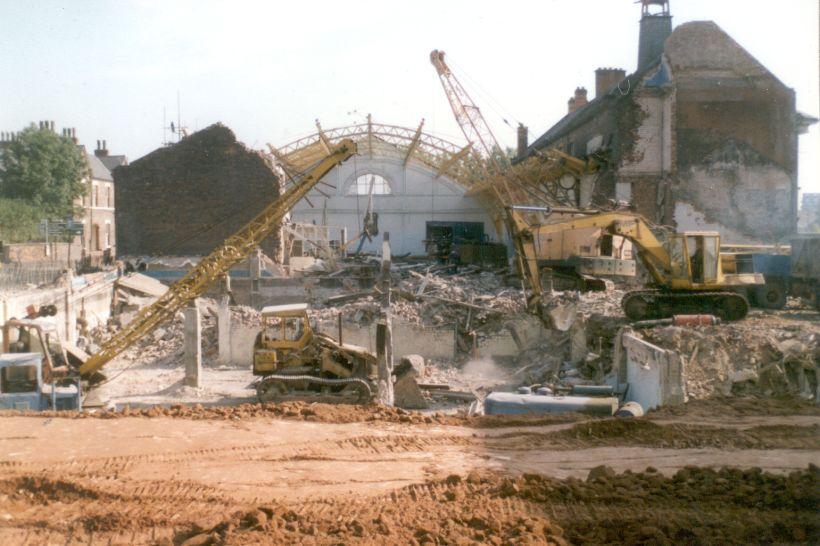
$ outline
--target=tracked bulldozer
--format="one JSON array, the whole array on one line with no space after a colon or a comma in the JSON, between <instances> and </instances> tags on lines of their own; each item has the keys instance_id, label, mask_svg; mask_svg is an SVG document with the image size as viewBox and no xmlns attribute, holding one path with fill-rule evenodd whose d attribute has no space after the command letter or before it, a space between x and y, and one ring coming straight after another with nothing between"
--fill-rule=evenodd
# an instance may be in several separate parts
<instances>
[{"instance_id":1,"label":"tracked bulldozer","mask_svg":"<svg viewBox=\"0 0 820 546\"><path fill-rule=\"evenodd\" d=\"M261 328L255 339L253 354L253 374L259 378L254 382L259 402L278 402L292 400L335 403L342 402L364 404L373 402L378 393L378 357L366 348L336 340L317 330L309 316L307 303L264 307ZM395 404L406 409L418 409L428 406L417 382L420 372L418 361L423 359L417 355L400 358L401 364L394 369L392 379Z\"/></svg>"},{"instance_id":2,"label":"tracked bulldozer","mask_svg":"<svg viewBox=\"0 0 820 546\"><path fill-rule=\"evenodd\" d=\"M316 331L308 315L308 305L304 303L264 307L262 311L262 327L255 340L253 355L253 374L260 378L255 384L259 401L282 401L291 399L321 401L350 401L358 403L369 403L376 393L377 360L375 355L363 347L338 342L326 334Z\"/></svg>"}]
</instances>

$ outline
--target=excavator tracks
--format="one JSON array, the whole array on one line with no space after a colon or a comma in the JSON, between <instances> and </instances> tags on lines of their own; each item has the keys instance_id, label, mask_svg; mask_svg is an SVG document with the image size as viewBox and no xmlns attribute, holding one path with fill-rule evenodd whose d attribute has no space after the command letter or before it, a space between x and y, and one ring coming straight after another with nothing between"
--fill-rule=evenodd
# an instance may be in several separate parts
<instances>
[{"instance_id":1,"label":"excavator tracks","mask_svg":"<svg viewBox=\"0 0 820 546\"><path fill-rule=\"evenodd\" d=\"M678 292L659 290L655 290L643 290L628 292L622 300L622 308L627 317L632 321L669 318L678 314L710 314L715 315L726 321L734 321L744 319L749 309L749 304L746 298L737 292L727 291L710 291Z\"/></svg>"}]
</instances>

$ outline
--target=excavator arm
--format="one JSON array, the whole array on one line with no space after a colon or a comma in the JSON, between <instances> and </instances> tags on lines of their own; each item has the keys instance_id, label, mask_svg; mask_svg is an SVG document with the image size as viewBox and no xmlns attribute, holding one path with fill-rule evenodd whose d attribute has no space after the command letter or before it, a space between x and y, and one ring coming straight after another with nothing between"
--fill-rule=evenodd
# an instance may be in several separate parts
<instances>
[{"instance_id":1,"label":"excavator arm","mask_svg":"<svg viewBox=\"0 0 820 546\"><path fill-rule=\"evenodd\" d=\"M524 218L521 212L549 212L549 208L539 207L515 206L507 206L506 211L507 228L514 245L516 266L520 276L525 296L527 307L531 312L543 320L546 318L543 313L543 288L541 282L540 271L538 266L534 235L528 222Z\"/></svg>"},{"instance_id":2,"label":"excavator arm","mask_svg":"<svg viewBox=\"0 0 820 546\"><path fill-rule=\"evenodd\" d=\"M247 257L276 227L285 215L298 202L335 166L343 162L357 152L356 143L349 139L344 139L329 154L297 181L283 194L247 224L199 262L187 275L172 285L169 290L152 304L142 309L128 325L105 342L99 350L80 366L80 373L83 378L90 379L108 362L163 321L167 320L188 303L203 293L210 284L221 278L235 265Z\"/></svg>"}]
</instances>

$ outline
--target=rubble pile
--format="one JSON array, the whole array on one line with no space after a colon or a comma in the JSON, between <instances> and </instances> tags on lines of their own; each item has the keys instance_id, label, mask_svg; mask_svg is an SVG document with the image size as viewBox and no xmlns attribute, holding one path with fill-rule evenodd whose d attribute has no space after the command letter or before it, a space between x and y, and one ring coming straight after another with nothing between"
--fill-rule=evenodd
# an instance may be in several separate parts
<instances>
[{"instance_id":1,"label":"rubble pile","mask_svg":"<svg viewBox=\"0 0 820 546\"><path fill-rule=\"evenodd\" d=\"M178 311L173 319L157 327L148 334L139 339L121 354L120 359L133 364L147 364L152 367L167 368L176 368L183 365L184 314ZM201 316L202 348L203 364L208 365L214 363L218 353L217 302L209 298L199 298L199 305ZM230 306L232 328L238 324L258 329L260 323L260 313L251 307L245 306ZM90 352L96 352L96 347L117 331L121 326L113 320L105 329L99 328L90 332Z\"/></svg>"},{"instance_id":2,"label":"rubble pile","mask_svg":"<svg viewBox=\"0 0 820 546\"><path fill-rule=\"evenodd\" d=\"M701 399L716 395L743 394L762 394L767 395L790 393L811 398L817 391L817 371L820 364L820 351L817 346L820 335L820 324L813 322L796 322L779 319L777 315L759 314L743 321L694 328L668 327L642 330L641 335L653 344L678 353L684 361L687 391L690 398Z\"/></svg>"},{"instance_id":3,"label":"rubble pile","mask_svg":"<svg viewBox=\"0 0 820 546\"><path fill-rule=\"evenodd\" d=\"M456 324L467 330L490 332L501 330L506 319L513 315L521 314L526 311L520 290L505 285L502 276L492 272L468 272L463 274L443 275L429 273L424 275L411 270L404 270L394 281L391 311L393 317L414 324L431 327ZM316 313L320 319L333 319L341 312L343 319L360 324L369 324L379 316L379 294L372 294L338 305L317 305Z\"/></svg>"},{"instance_id":4,"label":"rubble pile","mask_svg":"<svg viewBox=\"0 0 820 546\"><path fill-rule=\"evenodd\" d=\"M578 384L600 384L606 375L611 372L615 340L622 327L628 323L621 310L620 303L624 293L621 289L583 293L567 291L555 293L548 304L549 309L561 309L558 327L545 331L544 336L537 344L522 351L517 360L519 368L515 375L524 385L541 384L570 386Z\"/></svg>"}]
</instances>

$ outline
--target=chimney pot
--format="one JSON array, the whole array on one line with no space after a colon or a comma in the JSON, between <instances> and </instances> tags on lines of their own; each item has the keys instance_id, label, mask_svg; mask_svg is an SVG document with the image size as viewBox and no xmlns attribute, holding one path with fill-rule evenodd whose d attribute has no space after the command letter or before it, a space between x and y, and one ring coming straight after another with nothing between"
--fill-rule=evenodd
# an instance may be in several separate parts
<instances>
[{"instance_id":1,"label":"chimney pot","mask_svg":"<svg viewBox=\"0 0 820 546\"><path fill-rule=\"evenodd\" d=\"M106 140L97 140L97 147L94 152L95 156L100 157L104 157L108 155L106 147Z\"/></svg>"},{"instance_id":2,"label":"chimney pot","mask_svg":"<svg viewBox=\"0 0 820 546\"><path fill-rule=\"evenodd\" d=\"M587 94L587 90L583 87L577 87L574 96L572 100L572 105L569 111L573 112L584 107L588 103Z\"/></svg>"}]
</instances>

